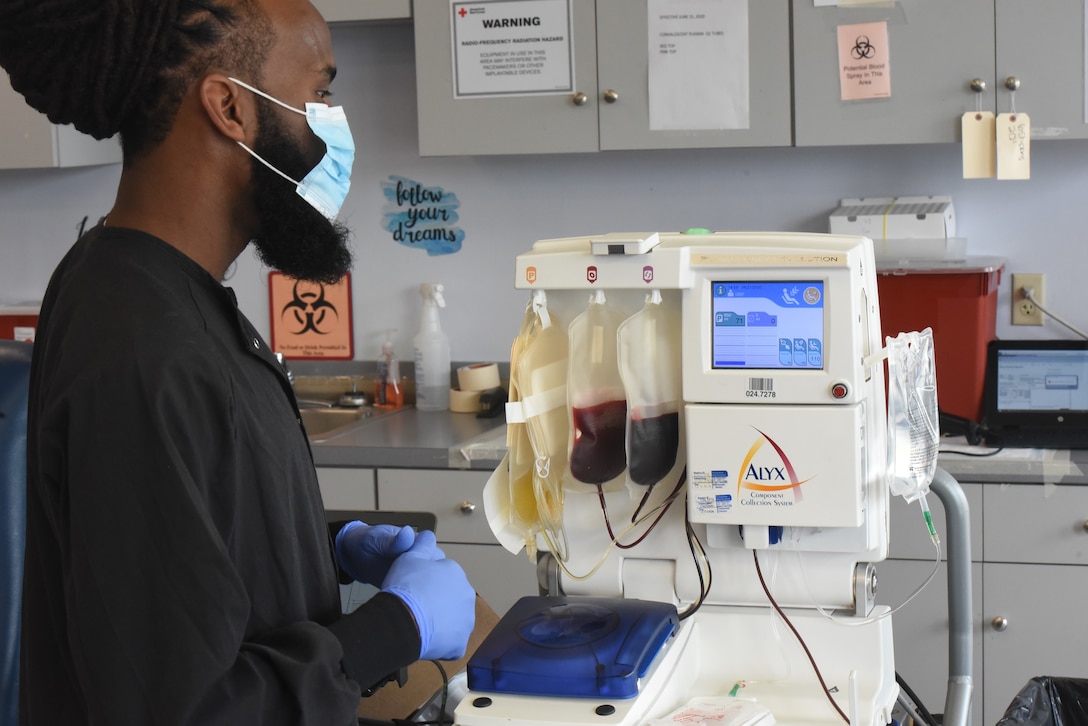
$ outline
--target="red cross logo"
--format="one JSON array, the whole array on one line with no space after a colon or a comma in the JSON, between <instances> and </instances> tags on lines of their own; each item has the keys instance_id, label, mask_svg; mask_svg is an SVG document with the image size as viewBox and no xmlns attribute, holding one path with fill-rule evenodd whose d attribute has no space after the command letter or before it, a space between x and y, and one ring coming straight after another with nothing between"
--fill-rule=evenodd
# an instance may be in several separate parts
<instances>
[{"instance_id":1,"label":"red cross logo","mask_svg":"<svg viewBox=\"0 0 1088 726\"><path fill-rule=\"evenodd\" d=\"M466 16L467 12L463 6L458 12L459 16L463 18Z\"/></svg>"}]
</instances>

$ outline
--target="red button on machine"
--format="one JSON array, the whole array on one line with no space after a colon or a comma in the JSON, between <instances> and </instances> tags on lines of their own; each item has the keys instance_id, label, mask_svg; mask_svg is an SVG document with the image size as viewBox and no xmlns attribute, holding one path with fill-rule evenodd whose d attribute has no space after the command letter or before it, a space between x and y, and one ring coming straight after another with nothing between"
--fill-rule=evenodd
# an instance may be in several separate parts
<instances>
[{"instance_id":1,"label":"red button on machine","mask_svg":"<svg viewBox=\"0 0 1088 726\"><path fill-rule=\"evenodd\" d=\"M845 398L848 394L848 390L846 384L838 383L833 385L831 392L834 398L839 399Z\"/></svg>"}]
</instances>

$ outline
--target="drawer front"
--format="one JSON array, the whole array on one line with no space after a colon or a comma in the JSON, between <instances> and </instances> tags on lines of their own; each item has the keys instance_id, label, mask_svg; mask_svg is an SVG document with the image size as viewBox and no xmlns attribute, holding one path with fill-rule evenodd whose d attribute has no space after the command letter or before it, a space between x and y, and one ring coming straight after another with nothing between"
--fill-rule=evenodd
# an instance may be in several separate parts
<instances>
[{"instance_id":1,"label":"drawer front","mask_svg":"<svg viewBox=\"0 0 1088 726\"><path fill-rule=\"evenodd\" d=\"M368 511L376 509L375 478L373 469L358 468L317 467L317 475L325 509L331 511Z\"/></svg>"},{"instance_id":2,"label":"drawer front","mask_svg":"<svg viewBox=\"0 0 1088 726\"><path fill-rule=\"evenodd\" d=\"M890 504L890 535L889 558L935 560L936 551L928 534L920 505L917 501L908 503L902 497L892 496ZM982 517L983 497L981 484L961 484L968 503L970 518L970 534L971 557L972 561L981 561L983 553L983 536ZM934 493L927 496L935 528L942 543L942 557L946 556L947 526L943 504Z\"/></svg>"},{"instance_id":3,"label":"drawer front","mask_svg":"<svg viewBox=\"0 0 1088 726\"><path fill-rule=\"evenodd\" d=\"M991 484L984 486L984 557L987 562L1038 563L1051 564L1088 564L1088 487L1071 485L1005 485Z\"/></svg>"},{"instance_id":4,"label":"drawer front","mask_svg":"<svg viewBox=\"0 0 1088 726\"><path fill-rule=\"evenodd\" d=\"M429 511L437 515L436 531L439 541L486 544L498 544L488 524L483 505L482 492L491 472L440 470L380 469L377 474L378 507L382 510L415 511Z\"/></svg>"}]
</instances>

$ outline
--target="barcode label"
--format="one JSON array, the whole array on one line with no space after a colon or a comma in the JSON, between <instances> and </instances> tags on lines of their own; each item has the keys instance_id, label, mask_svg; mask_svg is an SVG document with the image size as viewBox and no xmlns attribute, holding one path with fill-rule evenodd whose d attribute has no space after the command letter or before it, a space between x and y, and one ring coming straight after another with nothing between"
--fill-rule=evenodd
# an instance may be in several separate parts
<instances>
[{"instance_id":1,"label":"barcode label","mask_svg":"<svg viewBox=\"0 0 1088 726\"><path fill-rule=\"evenodd\" d=\"M773 378L749 378L749 390L762 391L771 391L774 389Z\"/></svg>"}]
</instances>

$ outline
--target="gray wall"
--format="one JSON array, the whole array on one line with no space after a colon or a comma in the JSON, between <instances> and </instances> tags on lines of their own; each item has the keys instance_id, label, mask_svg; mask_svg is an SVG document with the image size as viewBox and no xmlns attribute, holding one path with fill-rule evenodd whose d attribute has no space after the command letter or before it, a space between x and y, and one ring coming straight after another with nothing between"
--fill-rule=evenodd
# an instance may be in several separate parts
<instances>
[{"instance_id":1,"label":"gray wall","mask_svg":"<svg viewBox=\"0 0 1088 726\"><path fill-rule=\"evenodd\" d=\"M357 259L354 276L356 358L374 359L385 328L397 328L397 354L408 359L420 311L418 283L443 281L448 305L442 316L454 360L506 360L527 298L513 287L513 259L538 239L611 231L674 230L697 226L723 230L770 230L827 231L827 215L841 197L951 194L956 205L959 236L967 237L969 254L1004 256L1009 260L999 294L998 335L1004 337L1071 337L1054 321L1043 328L1009 326L1009 272L1046 272L1046 306L1082 328L1088 328L1084 274L1088 256L1084 231L1088 220L1088 141L1047 141L1033 145L1031 181L962 180L959 145L628 152L553 156L418 158L412 26L403 24L337 27L332 32L339 70L334 100L346 107L359 150L345 216L354 231ZM53 267L73 241L84 214L95 220L109 210L119 173L117 166L71 170L0 171L0 302L40 299ZM456 193L465 243L457 254L433 257L397 244L382 227L382 182L394 175ZM267 272L247 253L240 259L228 283L238 292L244 310L265 334L268 328Z\"/></svg>"}]
</instances>

